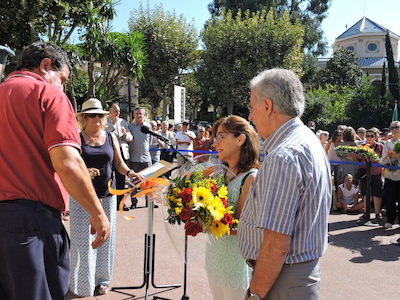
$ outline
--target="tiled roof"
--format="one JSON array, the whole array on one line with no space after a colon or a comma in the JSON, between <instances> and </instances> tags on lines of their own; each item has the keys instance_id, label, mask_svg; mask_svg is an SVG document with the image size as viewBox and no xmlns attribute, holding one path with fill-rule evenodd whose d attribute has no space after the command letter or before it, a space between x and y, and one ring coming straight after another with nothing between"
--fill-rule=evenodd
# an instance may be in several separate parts
<instances>
[{"instance_id":1,"label":"tiled roof","mask_svg":"<svg viewBox=\"0 0 400 300\"><path fill-rule=\"evenodd\" d=\"M363 33L386 33L386 28L376 23L365 17L364 17L348 29L338 37L338 39L347 37L355 35L362 32ZM390 31L391 34L398 36L398 35Z\"/></svg>"},{"instance_id":2,"label":"tiled roof","mask_svg":"<svg viewBox=\"0 0 400 300\"><path fill-rule=\"evenodd\" d=\"M358 64L362 67L377 67L382 68L384 63L386 64L386 69L388 66L388 65L386 57L361 57L357 59ZM399 63L397 62L394 63L398 66L399 66Z\"/></svg>"}]
</instances>

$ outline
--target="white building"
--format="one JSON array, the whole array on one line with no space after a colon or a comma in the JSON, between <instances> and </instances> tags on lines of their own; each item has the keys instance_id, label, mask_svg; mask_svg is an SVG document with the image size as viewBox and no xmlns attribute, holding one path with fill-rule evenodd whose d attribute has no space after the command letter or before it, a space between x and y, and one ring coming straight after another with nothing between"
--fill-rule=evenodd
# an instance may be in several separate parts
<instances>
[{"instance_id":1,"label":"white building","mask_svg":"<svg viewBox=\"0 0 400 300\"><path fill-rule=\"evenodd\" d=\"M370 76L373 82L377 83L381 81L382 77L382 69L385 62L387 77L388 75L388 66L386 58L386 53L385 42L387 29L380 25L365 17L364 17L336 38L332 46L333 52L340 49L347 49L353 51L358 59L357 60L362 70ZM398 43L400 39L400 36L389 30L389 35L392 46L394 59L399 67L399 52ZM322 68L326 65L327 59L324 58L319 59L319 63Z\"/></svg>"}]
</instances>

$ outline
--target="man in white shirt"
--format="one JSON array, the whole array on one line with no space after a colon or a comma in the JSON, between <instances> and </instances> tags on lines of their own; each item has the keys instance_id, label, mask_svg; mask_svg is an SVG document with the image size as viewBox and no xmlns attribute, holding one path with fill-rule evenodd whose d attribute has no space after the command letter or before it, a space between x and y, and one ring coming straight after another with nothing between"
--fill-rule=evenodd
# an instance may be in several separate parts
<instances>
[{"instance_id":1,"label":"man in white shirt","mask_svg":"<svg viewBox=\"0 0 400 300\"><path fill-rule=\"evenodd\" d=\"M128 143L131 142L133 137L128 128L128 126L125 120L119 117L120 115L120 108L117 103L113 103L109 109L110 113L107 119L107 127L104 129L109 132L113 132L116 136L119 142L120 146L121 153L125 163L130 159L129 151L129 147ZM119 172L115 172L116 174L116 189L125 189L125 175L120 174ZM122 199L123 195L117 197L117 210ZM124 205L123 210L128 212L129 208Z\"/></svg>"},{"instance_id":2,"label":"man in white shirt","mask_svg":"<svg viewBox=\"0 0 400 300\"><path fill-rule=\"evenodd\" d=\"M190 124L186 121L182 123L182 131L178 131L176 135L176 139L177 147L178 150L183 150L185 151L181 151L182 155L183 155L189 159L194 156L193 155L193 141L195 140L196 136L194 132L188 130ZM177 156L178 161L178 163L177 161L178 166L182 166L184 164L186 160L180 155Z\"/></svg>"}]
</instances>

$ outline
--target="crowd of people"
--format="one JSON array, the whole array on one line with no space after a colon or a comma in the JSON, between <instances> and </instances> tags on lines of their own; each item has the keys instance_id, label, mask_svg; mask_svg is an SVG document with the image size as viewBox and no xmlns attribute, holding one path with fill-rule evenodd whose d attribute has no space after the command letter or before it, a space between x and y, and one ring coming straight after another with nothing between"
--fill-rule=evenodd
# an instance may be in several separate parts
<instances>
[{"instance_id":1,"label":"crowd of people","mask_svg":"<svg viewBox=\"0 0 400 300\"><path fill-rule=\"evenodd\" d=\"M392 121L389 128L379 129L375 127L368 129L360 126L356 131L352 126L340 125L333 132L331 139L328 140L329 136L329 132L321 130L316 131L315 122L307 125L313 131L320 140L321 145L325 150L331 163L332 175L334 179L334 195L335 205L338 210L344 213L362 213L357 222L360 224L365 224L371 226L382 226L387 229L392 228L395 223L398 212L396 203L400 200L399 188L400 180L400 170L389 169L381 166L394 164L400 157L399 153L395 149L395 144L400 142L400 121ZM339 156L335 148L342 145L355 146L367 146L371 149L378 155L379 159L371 159L364 155L359 155L351 154ZM366 207L367 188L372 196L372 207L374 211L375 217L368 221L365 213ZM369 186L367 186L367 179L366 162L369 161L380 166L373 165L370 169L371 177ZM382 214L386 214L387 218L385 223ZM352 162L365 163L357 165ZM397 239L393 243L398 244Z\"/></svg>"},{"instance_id":2,"label":"crowd of people","mask_svg":"<svg viewBox=\"0 0 400 300\"><path fill-rule=\"evenodd\" d=\"M228 200L239 223L238 229L218 239L211 239L206 248L206 269L213 298L217 300L304 299L318 299L320 284L319 260L328 246L328 218L332 203L332 188L336 193L336 207L344 212L361 212L365 206L366 184L363 167L342 164L334 148L340 145L369 145L382 159L374 161L389 165L394 158L400 160L400 151L396 151L396 143L400 141L400 121L391 122L389 131L382 135L376 128L355 130L349 126L340 125L329 140L328 131L317 131L314 121L305 125L300 119L305 107L303 85L293 71L277 68L261 72L250 81L249 120L236 116L229 116L216 121L213 126L198 126L196 133L190 130L188 121L175 127L166 122L146 121L146 111L140 106L133 111L133 121L129 124L121 118L119 105L114 102L106 112L99 100L92 98L83 103L81 110L75 115L69 100L63 92L63 87L69 76L70 66L66 54L51 43L36 42L26 48L22 54L17 69L0 86L0 126L0 157L0 264L0 299L64 299L69 290L78 297L107 293L112 279L116 230L116 212L122 199L110 194L108 184L111 178L113 188L124 188L126 179L144 180L140 171L162 159L173 163L175 153L170 148L178 148L177 165L181 166L188 160L213 149L219 158L233 173L227 175ZM387 171L382 174L382 168L373 166L371 188L375 210L374 224L381 222L382 195L387 215L386 228L391 228L400 214L396 205L400 191L400 170ZM68 198L70 202L70 241L62 222ZM132 198L130 207L124 206L124 210L137 208L138 199ZM147 134L144 126L156 134ZM360 157L359 162L365 162L365 157Z\"/></svg>"}]
</instances>

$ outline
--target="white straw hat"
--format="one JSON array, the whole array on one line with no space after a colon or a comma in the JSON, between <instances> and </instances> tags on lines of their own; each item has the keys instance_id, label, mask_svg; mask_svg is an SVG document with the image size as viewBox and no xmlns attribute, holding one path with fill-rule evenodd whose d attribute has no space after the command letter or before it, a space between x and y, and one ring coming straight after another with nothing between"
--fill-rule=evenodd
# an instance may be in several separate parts
<instances>
[{"instance_id":1,"label":"white straw hat","mask_svg":"<svg viewBox=\"0 0 400 300\"><path fill-rule=\"evenodd\" d=\"M93 98L90 98L82 104L82 107L81 112L77 113L77 115L85 113L86 114L92 113L105 114L109 114L109 112L104 110L103 110L101 102L97 99Z\"/></svg>"}]
</instances>

